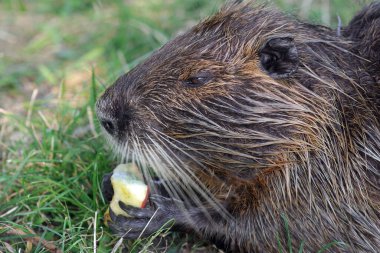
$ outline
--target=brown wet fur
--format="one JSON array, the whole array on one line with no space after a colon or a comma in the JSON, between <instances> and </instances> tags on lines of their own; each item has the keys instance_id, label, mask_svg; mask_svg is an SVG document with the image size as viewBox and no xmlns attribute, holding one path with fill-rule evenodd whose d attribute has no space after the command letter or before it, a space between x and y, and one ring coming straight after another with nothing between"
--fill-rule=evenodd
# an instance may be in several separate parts
<instances>
[{"instance_id":1,"label":"brown wet fur","mask_svg":"<svg viewBox=\"0 0 380 253\"><path fill-rule=\"evenodd\" d=\"M220 212L210 202L215 201L230 215L227 219L215 214L216 224L197 216L192 217L192 229L206 239L221 242L224 248L233 252L279 252L277 236L282 246L287 249L286 233L281 215L287 216L293 250L297 250L304 239L304 252L316 252L325 245L333 241L345 242L345 247L334 247L324 252L380 252L380 246L380 2L364 8L338 36L336 31L327 27L308 24L267 7L251 3L229 4L216 14L165 45L144 62L120 78L106 91L97 103L98 117L116 122L111 134L106 134L115 148L127 159L133 159L154 168L156 175L172 182L168 187L174 191L184 191L189 199L197 200L197 192L206 191L209 197L201 198L202 206L212 214ZM265 44L272 38L292 38L298 57L298 66L289 75L277 78L270 75L261 65L260 55ZM191 76L205 76L210 80L198 87L190 87L185 83Z\"/></svg>"}]
</instances>

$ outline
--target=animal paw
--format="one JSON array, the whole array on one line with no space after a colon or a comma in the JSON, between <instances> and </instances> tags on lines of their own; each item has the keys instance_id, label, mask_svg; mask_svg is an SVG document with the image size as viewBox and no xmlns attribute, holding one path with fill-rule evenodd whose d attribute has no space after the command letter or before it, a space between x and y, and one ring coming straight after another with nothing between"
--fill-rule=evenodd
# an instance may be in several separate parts
<instances>
[{"instance_id":1,"label":"animal paw","mask_svg":"<svg viewBox=\"0 0 380 253\"><path fill-rule=\"evenodd\" d=\"M179 201L168 198L158 195L151 195L150 202L154 205L149 205L144 208L139 208L126 205L120 201L119 204L120 208L126 212L129 216L117 215L110 209L111 222L109 224L112 231L121 236L127 239L135 239L143 237L146 237L163 228L167 228L176 223L179 223L181 219L181 207L180 209L181 202Z\"/></svg>"}]
</instances>

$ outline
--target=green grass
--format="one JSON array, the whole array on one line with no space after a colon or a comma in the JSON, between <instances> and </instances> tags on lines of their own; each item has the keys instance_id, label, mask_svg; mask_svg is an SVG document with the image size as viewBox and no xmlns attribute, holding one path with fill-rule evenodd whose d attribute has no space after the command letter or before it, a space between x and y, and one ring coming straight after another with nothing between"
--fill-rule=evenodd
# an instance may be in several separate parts
<instances>
[{"instance_id":1,"label":"green grass","mask_svg":"<svg viewBox=\"0 0 380 253\"><path fill-rule=\"evenodd\" d=\"M102 223L102 217L107 206L100 193L100 182L103 174L112 170L118 161L101 136L94 112L95 100L116 77L127 71L181 30L192 25L220 7L223 0L180 0L116 1L88 0L84 1L68 0L44 1L2 0L0 4L0 191L0 252L23 249L27 252L48 252L42 241L31 246L26 238L32 236L30 229L43 240L53 241L62 252L94 252L94 240L98 252L111 252L119 240L112 236ZM336 26L336 14L346 23L361 3L356 1L351 5L342 0L332 2L330 15L331 25ZM313 5L303 13L305 17L317 23L324 21L320 5ZM277 5L295 14L300 13L299 0L291 4L278 0ZM129 246L138 251L151 244L154 238ZM8 233L12 229L23 231L23 235ZM172 250L179 246L177 241ZM121 252L121 246L115 252Z\"/></svg>"}]
</instances>

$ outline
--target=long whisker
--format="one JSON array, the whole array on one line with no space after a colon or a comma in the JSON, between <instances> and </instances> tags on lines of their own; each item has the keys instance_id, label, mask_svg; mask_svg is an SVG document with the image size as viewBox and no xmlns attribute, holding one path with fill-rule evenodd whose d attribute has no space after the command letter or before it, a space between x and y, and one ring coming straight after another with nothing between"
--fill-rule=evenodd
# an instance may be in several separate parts
<instances>
[{"instance_id":1,"label":"long whisker","mask_svg":"<svg viewBox=\"0 0 380 253\"><path fill-rule=\"evenodd\" d=\"M208 215L207 210L203 208L205 206L201 199L197 196L201 196L213 209L217 210L227 218L228 214L226 210L214 199L209 191L203 184L195 175L193 171L185 164L179 159L175 153L170 150L164 142L161 142L164 148L160 147L157 142L156 142L151 139L161 156L173 171L176 177L183 180L184 184L179 184L181 194L186 194L181 197L185 197L185 201L190 198L196 205L198 207L204 209L205 214ZM166 155L162 157L162 154L166 154L165 150L169 150L170 156ZM168 168L164 168L164 170L168 170ZM157 139L160 140L160 138Z\"/></svg>"}]
</instances>

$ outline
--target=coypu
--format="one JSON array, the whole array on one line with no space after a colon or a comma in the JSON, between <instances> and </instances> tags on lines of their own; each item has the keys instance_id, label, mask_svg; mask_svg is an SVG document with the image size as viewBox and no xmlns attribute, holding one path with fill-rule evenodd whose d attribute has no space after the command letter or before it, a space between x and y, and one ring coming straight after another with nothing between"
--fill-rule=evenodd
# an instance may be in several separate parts
<instances>
[{"instance_id":1,"label":"coypu","mask_svg":"<svg viewBox=\"0 0 380 253\"><path fill-rule=\"evenodd\" d=\"M124 159L139 162L151 188L157 188L151 196L152 206L142 209L121 205L132 217L115 217L110 227L120 235L130 239L151 234L169 220L175 219L173 230L193 232L230 252L277 252L280 246L298 248L301 241L305 241L304 252L314 252L332 241L344 242L344 247L329 249L335 252L379 252L380 244L380 3L373 3L357 14L350 23L339 32L323 26L309 24L290 17L268 7L249 3L229 3L217 13L166 44L142 63L120 78L97 101L97 115L111 143ZM281 221L282 214L287 218L288 228ZM162 179L156 187L155 177Z\"/></svg>"}]
</instances>

